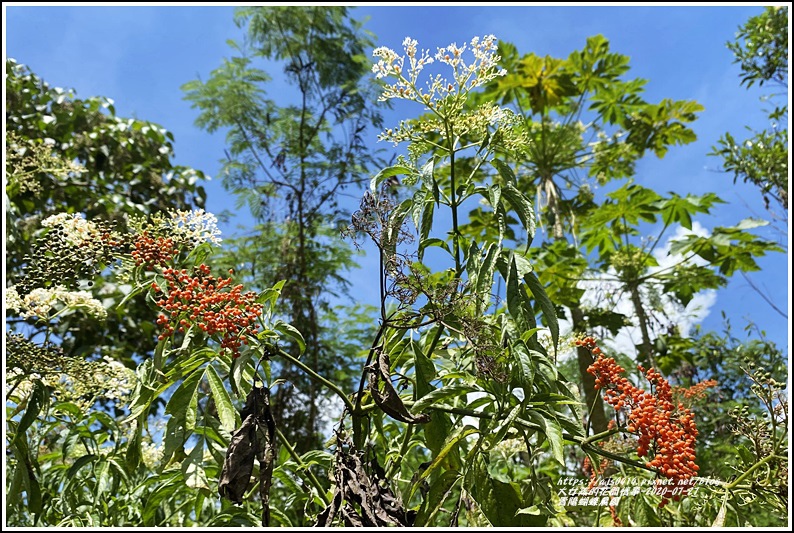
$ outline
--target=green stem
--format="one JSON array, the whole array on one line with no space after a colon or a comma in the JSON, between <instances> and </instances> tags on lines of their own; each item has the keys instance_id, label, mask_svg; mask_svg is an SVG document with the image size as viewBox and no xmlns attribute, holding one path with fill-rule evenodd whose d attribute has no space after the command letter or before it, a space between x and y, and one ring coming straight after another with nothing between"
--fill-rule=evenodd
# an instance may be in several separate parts
<instances>
[{"instance_id":1,"label":"green stem","mask_svg":"<svg viewBox=\"0 0 794 533\"><path fill-rule=\"evenodd\" d=\"M594 442L604 439L610 436L619 432L621 428L615 427L615 428L593 435L587 438L581 442L582 445L591 444Z\"/></svg>"},{"instance_id":2,"label":"green stem","mask_svg":"<svg viewBox=\"0 0 794 533\"><path fill-rule=\"evenodd\" d=\"M307 465L303 461L278 428L276 430L276 434L278 438L287 450L290 455L300 468L305 471L309 480L317 490L319 495L327 506L330 502L327 498L325 489L322 486L319 481Z\"/></svg>"},{"instance_id":3,"label":"green stem","mask_svg":"<svg viewBox=\"0 0 794 533\"><path fill-rule=\"evenodd\" d=\"M730 483L725 486L726 491L729 491L735 488L756 470L765 464L769 462L774 459L785 459L784 457L777 455L772 454L768 456L761 460L756 463L740 476Z\"/></svg>"},{"instance_id":4,"label":"green stem","mask_svg":"<svg viewBox=\"0 0 794 533\"><path fill-rule=\"evenodd\" d=\"M347 395L336 385L321 376L299 360L283 350L279 348L278 354L302 369L309 377L322 384L335 393L343 400L348 410L352 413L354 409L354 407Z\"/></svg>"},{"instance_id":5,"label":"green stem","mask_svg":"<svg viewBox=\"0 0 794 533\"><path fill-rule=\"evenodd\" d=\"M455 151L453 133L448 122L445 126L446 132L450 147L449 151L450 155L450 171L451 187L450 206L452 213L453 235L453 246L455 259L456 273L458 277L462 272L460 253L458 221L456 190L455 171Z\"/></svg>"},{"instance_id":6,"label":"green stem","mask_svg":"<svg viewBox=\"0 0 794 533\"><path fill-rule=\"evenodd\" d=\"M583 451L588 451L615 461L626 464L658 474L657 470L647 466L641 462L628 459L619 455L611 453L591 444L581 444Z\"/></svg>"}]
</instances>

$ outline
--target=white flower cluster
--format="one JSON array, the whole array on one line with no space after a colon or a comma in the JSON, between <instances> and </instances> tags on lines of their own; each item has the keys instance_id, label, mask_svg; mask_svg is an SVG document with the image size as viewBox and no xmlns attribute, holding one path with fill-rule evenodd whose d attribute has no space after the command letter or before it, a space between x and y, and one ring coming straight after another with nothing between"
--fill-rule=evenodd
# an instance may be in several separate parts
<instances>
[{"instance_id":1,"label":"white flower cluster","mask_svg":"<svg viewBox=\"0 0 794 533\"><path fill-rule=\"evenodd\" d=\"M52 228L59 227L64 231L64 235L67 241L74 246L79 246L87 242L91 242L100 238L100 232L95 224L84 219L81 215L77 214L60 213L51 216L43 220L40 224L44 227Z\"/></svg>"},{"instance_id":2,"label":"white flower cluster","mask_svg":"<svg viewBox=\"0 0 794 533\"><path fill-rule=\"evenodd\" d=\"M494 103L488 102L469 112L461 112L456 116L452 120L456 134L461 135L469 133L483 135L489 127L504 131L508 130L522 119L510 110L500 107ZM420 122L412 121L401 121L397 128L386 130L378 136L378 141L392 141L395 146L403 141L418 142L422 140L427 133L444 133L444 123L439 119L428 118Z\"/></svg>"},{"instance_id":3,"label":"white flower cluster","mask_svg":"<svg viewBox=\"0 0 794 533\"><path fill-rule=\"evenodd\" d=\"M165 222L169 229L173 232L175 236L196 240L200 242L211 242L212 244L219 245L221 241L219 237L220 231L217 226L217 219L213 214L205 212L202 208L197 210L187 211L178 210L171 213L171 219Z\"/></svg>"},{"instance_id":4,"label":"white flower cluster","mask_svg":"<svg viewBox=\"0 0 794 533\"><path fill-rule=\"evenodd\" d=\"M386 47L379 47L373 51L373 56L380 59L371 69L378 79L389 77L397 78L395 83L386 86L380 98L381 101L396 98L418 101L432 107L431 102L453 94L463 94L500 76L506 75L506 70L496 67L500 57L496 53L496 37L491 34L483 38L475 37L470 41L469 47L475 59L469 64L464 61L463 55L467 48L465 44L459 48L455 43L437 50L435 57L431 57L428 50L418 52L417 41L408 37L403 42L405 57ZM450 65L453 70L453 81L451 82L439 75L430 78L425 91L417 87L417 81L420 73L426 65L431 64L434 60ZM408 73L404 72L406 56L408 60Z\"/></svg>"},{"instance_id":5,"label":"white flower cluster","mask_svg":"<svg viewBox=\"0 0 794 533\"><path fill-rule=\"evenodd\" d=\"M141 457L144 464L150 469L154 469L159 466L164 454L164 443L157 444L147 441L141 441Z\"/></svg>"},{"instance_id":6,"label":"white flower cluster","mask_svg":"<svg viewBox=\"0 0 794 533\"><path fill-rule=\"evenodd\" d=\"M134 390L136 377L134 371L108 356L104 356L103 360L97 368L94 374L93 379L102 385L105 390L104 397L110 399L114 399L120 401L124 401Z\"/></svg>"},{"instance_id":7,"label":"white flower cluster","mask_svg":"<svg viewBox=\"0 0 794 533\"><path fill-rule=\"evenodd\" d=\"M13 286L6 288L4 297L5 303L5 308L14 312L19 313L25 308L25 304L23 300L19 295L17 291Z\"/></svg>"},{"instance_id":8,"label":"white flower cluster","mask_svg":"<svg viewBox=\"0 0 794 533\"><path fill-rule=\"evenodd\" d=\"M69 309L80 308L84 310L90 315L100 319L106 318L107 312L101 302L97 300L87 291L69 291L61 286L49 289L45 288L36 288L22 298L13 286L6 289L5 300L6 308L21 314L26 318L39 317L48 317L51 310L59 303Z\"/></svg>"}]
</instances>

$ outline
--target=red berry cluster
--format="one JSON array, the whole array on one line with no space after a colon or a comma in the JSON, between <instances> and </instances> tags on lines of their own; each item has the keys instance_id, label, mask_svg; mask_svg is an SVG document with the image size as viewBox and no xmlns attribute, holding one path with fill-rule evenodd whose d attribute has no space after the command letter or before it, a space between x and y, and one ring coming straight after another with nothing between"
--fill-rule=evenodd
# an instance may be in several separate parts
<instances>
[{"instance_id":1,"label":"red berry cluster","mask_svg":"<svg viewBox=\"0 0 794 533\"><path fill-rule=\"evenodd\" d=\"M176 245L172 239L160 236L156 238L151 237L147 232L142 232L137 238L134 243L134 250L130 253L138 266L144 265L148 269L153 266L166 266L178 252Z\"/></svg>"},{"instance_id":2,"label":"red berry cluster","mask_svg":"<svg viewBox=\"0 0 794 533\"><path fill-rule=\"evenodd\" d=\"M604 400L618 410L625 408L629 412L627 430L638 435L637 453L641 458L653 451L654 457L645 465L656 470L671 481L663 493L660 506L664 506L670 498L678 500L680 495L686 494L689 484L685 481L697 475L699 468L695 463L695 440L698 434L693 413L682 404L673 402L672 389L668 381L656 370L639 367L652 387L650 393L635 386L622 375L625 371L613 358L606 358L591 336L576 341L576 345L588 348L596 358L587 371L595 376L595 388L604 390Z\"/></svg>"},{"instance_id":3,"label":"red berry cluster","mask_svg":"<svg viewBox=\"0 0 794 533\"><path fill-rule=\"evenodd\" d=\"M221 335L221 349L229 349L233 357L238 357L241 344L248 344L247 335L254 335L259 331L255 321L262 310L262 305L255 302L256 296L254 292L242 293L243 285L231 286L232 278L216 278L209 275L211 269L203 264L194 269L193 275L189 275L185 269L180 270L166 268L163 273L168 285L166 297L160 299L157 304L170 314L170 318L164 314L158 315L157 324L164 328L158 340L163 340L178 331L182 332L193 323L208 335ZM157 294L164 291L154 283L152 287Z\"/></svg>"}]
</instances>

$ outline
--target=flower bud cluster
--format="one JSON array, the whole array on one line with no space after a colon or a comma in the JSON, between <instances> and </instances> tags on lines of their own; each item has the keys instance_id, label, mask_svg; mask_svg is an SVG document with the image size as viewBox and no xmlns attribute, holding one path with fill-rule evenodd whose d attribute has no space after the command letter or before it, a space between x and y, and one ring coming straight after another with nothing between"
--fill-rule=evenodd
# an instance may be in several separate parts
<instances>
[{"instance_id":1,"label":"flower bud cluster","mask_svg":"<svg viewBox=\"0 0 794 533\"><path fill-rule=\"evenodd\" d=\"M16 283L15 288L20 295L25 295L38 288L51 288L56 284L67 290L79 289L81 281L87 281L90 286L93 279L105 265L111 264L125 247L123 238L111 229L108 224L87 221L77 214L60 213L49 217L42 221L42 226L49 229L44 235L36 240L29 255L23 257L26 266L23 278Z\"/></svg>"}]
</instances>

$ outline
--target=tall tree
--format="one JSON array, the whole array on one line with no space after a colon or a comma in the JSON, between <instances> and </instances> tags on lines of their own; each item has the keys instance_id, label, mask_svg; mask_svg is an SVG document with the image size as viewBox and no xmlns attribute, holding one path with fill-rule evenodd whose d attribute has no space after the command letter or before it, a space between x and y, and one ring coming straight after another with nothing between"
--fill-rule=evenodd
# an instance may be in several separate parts
<instances>
[{"instance_id":1,"label":"tall tree","mask_svg":"<svg viewBox=\"0 0 794 533\"><path fill-rule=\"evenodd\" d=\"M201 183L205 176L200 171L173 164L173 135L160 125L148 121L117 116L111 99L103 97L78 98L74 91L51 86L24 65L10 58L6 62L7 202L6 216L6 284L13 285L29 274L30 256L35 255L39 224L45 219L60 212L79 213L89 218L108 222L121 232L127 229L130 219L169 209L203 207L206 195ZM141 300L123 310L109 313L106 322L85 321L79 316L66 317L61 322L62 347L68 355L105 355L130 364L134 355L145 355L153 350L156 336L154 325L147 322L148 312ZM94 289L110 301L121 302L129 288L123 278L99 278ZM18 328L26 324L36 332L30 320L15 318L12 323ZM87 263L80 281L94 279ZM64 280L47 280L48 287Z\"/></svg>"},{"instance_id":2,"label":"tall tree","mask_svg":"<svg viewBox=\"0 0 794 533\"><path fill-rule=\"evenodd\" d=\"M629 70L629 57L610 51L608 39L598 35L587 39L584 49L572 52L567 58L541 57L532 53L521 56L512 44L500 43L501 63L509 74L494 81L479 97L507 104L521 117L528 141L513 163L521 192L535 194L548 240L533 253L547 265L540 275L541 281L549 285L552 301L567 309L574 331L581 333L605 323L616 324L623 318L612 312L585 308L580 300L584 290L577 286L577 279L584 274L588 259L577 249L581 222L595 206L592 185L627 178L633 174L636 161L648 153L663 157L671 146L693 142L695 135L688 125L703 107L693 101L676 101L665 99L658 103L647 102L641 97L646 80L625 78ZM593 359L585 348L577 349L578 365L593 429L597 432L605 431L607 424L601 399L595 390L593 376L586 371ZM475 236L492 224L487 222L494 215L478 207L472 214L475 220L485 220L473 227ZM567 282L558 277L556 265L566 270Z\"/></svg>"},{"instance_id":3,"label":"tall tree","mask_svg":"<svg viewBox=\"0 0 794 533\"><path fill-rule=\"evenodd\" d=\"M363 77L368 71L367 48L372 46L371 36L350 16L347 7L320 7L243 7L236 12L236 24L247 29L246 45L232 44L237 54L211 73L209 80L185 83L186 98L201 111L196 123L209 131L227 129L228 153L223 165L224 183L250 206L259 223L253 236L236 241L238 248L252 251L251 260L235 267L249 273L257 286L268 287L280 280L288 281L282 292L283 312L305 337L305 360L323 375L345 366L344 355L336 352L322 319L332 293L347 288L342 273L351 268L351 249L330 230L341 211L338 201L343 189L359 186L373 160L364 138L371 127L379 128L381 121ZM290 386L280 386L276 394L277 418L301 451L310 449L318 437L320 390L293 368L286 368L282 371ZM272 60L282 63L284 78L292 90L277 97L267 95L269 76L254 64L255 60ZM300 355L301 350L297 341L288 348L294 356Z\"/></svg>"},{"instance_id":4,"label":"tall tree","mask_svg":"<svg viewBox=\"0 0 794 533\"><path fill-rule=\"evenodd\" d=\"M788 216L788 106L784 103L776 106L768 112L769 127L759 131L743 141L738 140L730 133L726 133L714 148L712 154L722 158L724 171L734 174L734 182L739 179L753 184L760 189L767 209L772 211L772 200L783 211L777 214L785 222ZM727 44L741 68L741 84L749 88L755 84L759 86L774 86L785 91L782 95L776 92L766 96L764 100L777 96L786 96L788 87L788 56L789 43L788 6L771 6L765 8L762 14L752 17L738 30L736 40Z\"/></svg>"}]
</instances>

